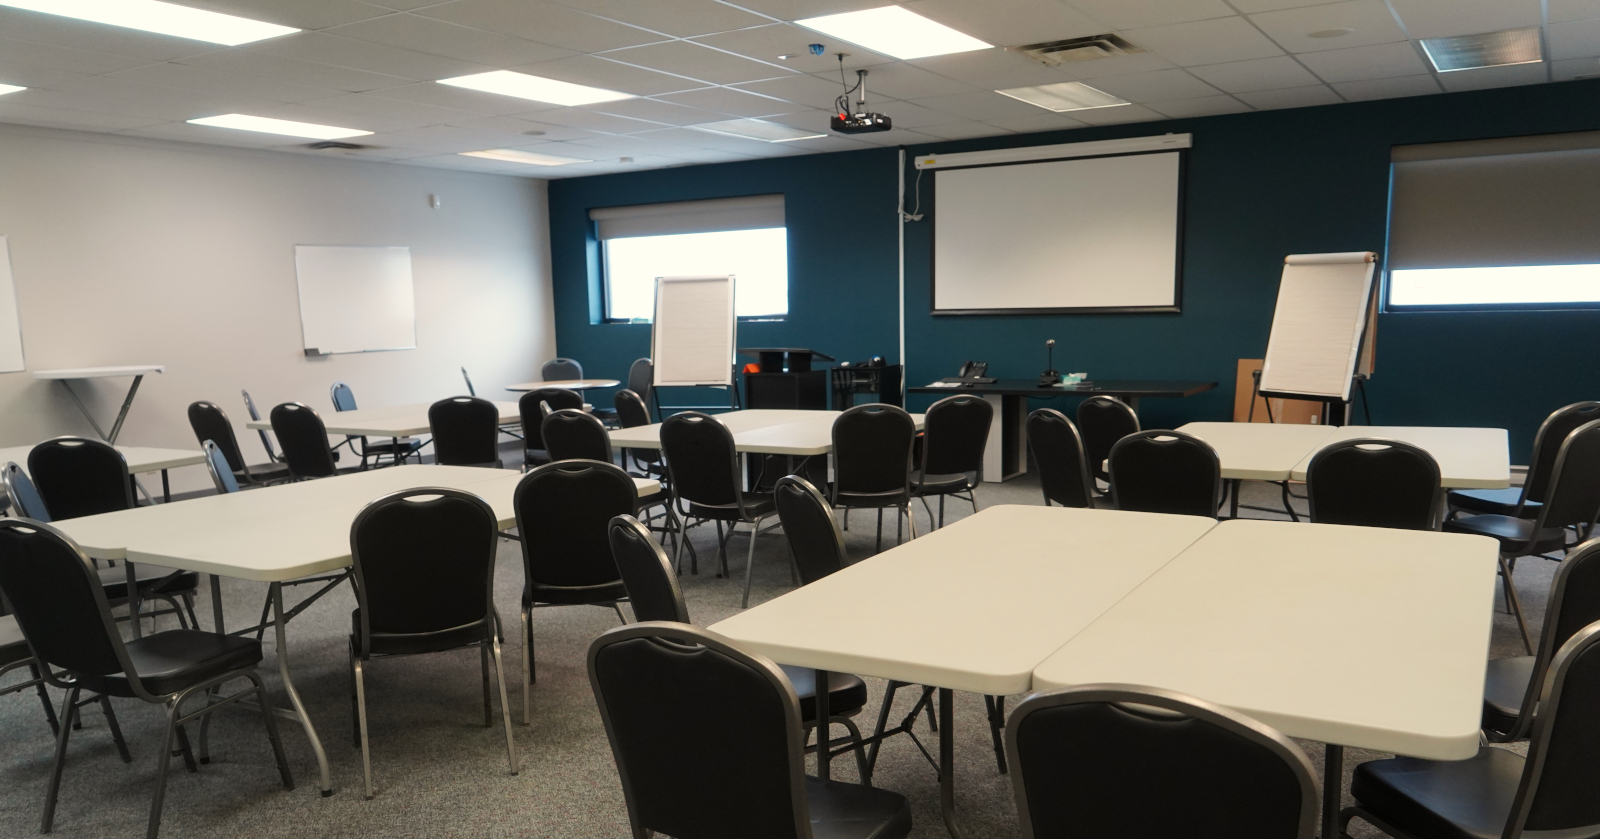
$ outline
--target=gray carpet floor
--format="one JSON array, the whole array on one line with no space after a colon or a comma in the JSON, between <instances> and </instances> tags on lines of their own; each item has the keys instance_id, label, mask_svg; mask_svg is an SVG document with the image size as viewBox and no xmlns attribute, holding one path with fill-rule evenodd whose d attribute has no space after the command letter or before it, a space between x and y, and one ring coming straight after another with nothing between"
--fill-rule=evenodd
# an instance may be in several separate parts
<instances>
[{"instance_id":1,"label":"gray carpet floor","mask_svg":"<svg viewBox=\"0 0 1600 839\"><path fill-rule=\"evenodd\" d=\"M545 608L534 614L538 661L532 726L520 725L520 644L510 637L504 650L521 774L509 775L500 725L483 728L477 652L468 651L374 662L367 671L375 800L362 798L360 753L353 745L345 642L354 598L344 586L303 612L288 628L294 678L330 755L336 794L320 797L313 754L297 724L280 722L297 787L287 792L279 785L259 717L244 711L221 712L212 728L212 763L189 775L177 760L168 786L163 837L626 837L628 829L621 788L585 673L585 651L592 638L618 623L613 611L594 607ZM144 831L164 718L158 707L132 700L113 700L135 762L120 762L98 708L85 708L83 730L73 733L54 833L63 837L133 837ZM4 752L0 757L0 836L19 837L37 833L52 754L52 739L32 692L0 697ZM1018 836L1009 778L997 772L981 696L956 694L956 800L967 835L976 839ZM884 746L874 781L907 796L914 808L914 837L943 837L935 773L910 740L898 736ZM730 542L731 580L709 574L715 534L702 527L694 538L702 557L699 575L681 580L694 622L703 626L738 612L747 542L742 534ZM753 604L791 590L781 534L757 539ZM523 573L516 542L502 541L495 596L503 621L515 628ZM1517 567L1517 582L1532 626L1540 624L1555 563L1529 559ZM224 579L224 609L234 627L259 614L265 586ZM1002 484L984 484L979 504L1041 504L1036 481L1027 476ZM853 560L872 555L872 516L858 511L846 536ZM1502 611L1496 613L1492 658L1521 654L1514 621ZM1245 503L1281 509L1276 486L1246 483ZM875 719L884 683L868 678L872 699L857 721L867 729ZM284 703L269 640L263 674L277 701ZM1383 755L1347 749L1345 789L1351 766ZM835 778L855 780L853 760L836 760ZM946 506L950 520L971 514L964 502ZM1301 743L1320 772L1320 744ZM197 606L203 626L210 626L209 597ZM903 690L894 717L903 715L913 698ZM973 574L983 574L984 557L973 557ZM1381 835L1358 824L1355 837ZM1248 517L1287 518L1248 510Z\"/></svg>"}]
</instances>

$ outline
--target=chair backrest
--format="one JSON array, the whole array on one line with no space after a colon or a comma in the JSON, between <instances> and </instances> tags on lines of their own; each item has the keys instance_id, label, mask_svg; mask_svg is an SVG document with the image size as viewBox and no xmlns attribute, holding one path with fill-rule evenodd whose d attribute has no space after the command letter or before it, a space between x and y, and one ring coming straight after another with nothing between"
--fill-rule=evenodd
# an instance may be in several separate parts
<instances>
[{"instance_id":1,"label":"chair backrest","mask_svg":"<svg viewBox=\"0 0 1600 839\"><path fill-rule=\"evenodd\" d=\"M219 494L238 492L240 488L234 473L230 467L221 449L210 438L201 442L203 452L206 458L206 464L215 486Z\"/></svg>"},{"instance_id":2,"label":"chair backrest","mask_svg":"<svg viewBox=\"0 0 1600 839\"><path fill-rule=\"evenodd\" d=\"M102 441L85 438L61 437L40 443L31 450L28 459L28 472L55 521L133 508L135 504L131 479L125 459L114 447Z\"/></svg>"},{"instance_id":3,"label":"chair backrest","mask_svg":"<svg viewBox=\"0 0 1600 839\"><path fill-rule=\"evenodd\" d=\"M836 502L841 493L887 496L901 494L909 499L910 459L916 433L914 420L902 409L887 404L875 403L853 407L839 414L832 426L832 445L835 462L835 478L832 500Z\"/></svg>"},{"instance_id":4,"label":"chair backrest","mask_svg":"<svg viewBox=\"0 0 1600 839\"><path fill-rule=\"evenodd\" d=\"M1544 420L1536 434L1523 490L1523 499L1543 503L1548 491L1551 474L1561 445L1574 429L1600 418L1600 401L1582 401L1565 406L1557 410Z\"/></svg>"},{"instance_id":5,"label":"chair backrest","mask_svg":"<svg viewBox=\"0 0 1600 839\"><path fill-rule=\"evenodd\" d=\"M265 429L258 429L259 437L264 449L272 461L278 461L279 457L272 443L270 435ZM261 418L248 391L241 389L241 395L246 405L251 421L259 421Z\"/></svg>"},{"instance_id":6,"label":"chair backrest","mask_svg":"<svg viewBox=\"0 0 1600 839\"><path fill-rule=\"evenodd\" d=\"M460 370L470 396L476 396L474 385L464 365Z\"/></svg>"},{"instance_id":7,"label":"chair backrest","mask_svg":"<svg viewBox=\"0 0 1600 839\"><path fill-rule=\"evenodd\" d=\"M1109 482L1110 478L1103 464L1115 444L1124 437L1141 430L1137 414L1125 403L1108 396L1097 396L1084 400L1079 406L1077 412L1077 425L1083 439L1085 452L1092 476Z\"/></svg>"},{"instance_id":8,"label":"chair backrest","mask_svg":"<svg viewBox=\"0 0 1600 839\"><path fill-rule=\"evenodd\" d=\"M1215 517L1220 504L1222 487L1219 456L1212 447L1201 439L1180 431L1154 430L1136 432L1126 436L1113 445L1109 454L1112 495L1120 510Z\"/></svg>"},{"instance_id":9,"label":"chair backrest","mask_svg":"<svg viewBox=\"0 0 1600 839\"><path fill-rule=\"evenodd\" d=\"M518 483L513 498L527 583L536 592L539 587L576 588L612 584L621 580L609 540L609 527L614 517L633 514L637 505L637 490L632 478L614 464L587 460L569 460L545 464L527 473Z\"/></svg>"},{"instance_id":10,"label":"chair backrest","mask_svg":"<svg viewBox=\"0 0 1600 839\"><path fill-rule=\"evenodd\" d=\"M1551 586L1534 666L1518 717L1519 730L1512 739L1522 739L1535 718L1535 705L1543 688L1549 665L1556 652L1581 630L1600 620L1600 538L1586 542L1570 551L1558 566Z\"/></svg>"},{"instance_id":11,"label":"chair backrest","mask_svg":"<svg viewBox=\"0 0 1600 839\"><path fill-rule=\"evenodd\" d=\"M1094 490L1083 439L1076 426L1060 411L1044 408L1031 412L1026 423L1026 434L1033 454L1046 504L1054 502L1067 507L1086 508L1093 506Z\"/></svg>"},{"instance_id":12,"label":"chair backrest","mask_svg":"<svg viewBox=\"0 0 1600 839\"><path fill-rule=\"evenodd\" d=\"M439 632L488 620L493 612L493 580L498 541L497 516L484 500L460 489L421 487L392 492L371 502L356 515L350 531L356 594L360 613L358 630L361 650L369 649L373 635L405 635Z\"/></svg>"},{"instance_id":13,"label":"chair backrest","mask_svg":"<svg viewBox=\"0 0 1600 839\"><path fill-rule=\"evenodd\" d=\"M984 399L970 395L956 395L939 400L929 407L925 413L922 461L919 467L921 475L943 475L981 472L985 449L993 417L993 407Z\"/></svg>"},{"instance_id":14,"label":"chair backrest","mask_svg":"<svg viewBox=\"0 0 1600 839\"><path fill-rule=\"evenodd\" d=\"M608 533L612 554L625 585L636 621L670 621L689 623L690 617L671 560L646 527L630 514L611 519Z\"/></svg>"},{"instance_id":15,"label":"chair backrest","mask_svg":"<svg viewBox=\"0 0 1600 839\"><path fill-rule=\"evenodd\" d=\"M781 477L775 484L774 493L777 511L797 566L802 585L806 585L842 569L848 560L844 541L827 501L811 482L795 475Z\"/></svg>"},{"instance_id":16,"label":"chair backrest","mask_svg":"<svg viewBox=\"0 0 1600 839\"><path fill-rule=\"evenodd\" d=\"M1550 831L1539 835L1593 835L1600 826L1600 797L1592 793L1600 783L1600 718L1593 710L1600 702L1600 624L1591 624L1572 636L1554 655L1538 704L1538 713L1529 742L1528 755L1504 837L1516 839L1526 832Z\"/></svg>"},{"instance_id":17,"label":"chair backrest","mask_svg":"<svg viewBox=\"0 0 1600 839\"><path fill-rule=\"evenodd\" d=\"M553 461L576 459L595 460L608 463L613 461L609 434L600 420L591 414L575 409L562 409L547 415L541 426L541 435L546 450Z\"/></svg>"},{"instance_id":18,"label":"chair backrest","mask_svg":"<svg viewBox=\"0 0 1600 839\"><path fill-rule=\"evenodd\" d=\"M1312 457L1306 471L1311 521L1317 523L1422 530L1436 529L1441 485L1439 465L1425 449L1401 441L1378 438L1359 438L1335 442L1320 449Z\"/></svg>"},{"instance_id":19,"label":"chair backrest","mask_svg":"<svg viewBox=\"0 0 1600 839\"><path fill-rule=\"evenodd\" d=\"M621 779L635 837L647 830L678 837L761 837L765 839L812 839L806 798L800 708L795 690L771 660L745 653L701 629L679 623L649 622L618 627L601 635L591 645L588 658L590 680Z\"/></svg>"},{"instance_id":20,"label":"chair backrest","mask_svg":"<svg viewBox=\"0 0 1600 839\"><path fill-rule=\"evenodd\" d=\"M1306 754L1283 734L1229 709L1168 690L1105 683L1034 695L1016 707L1006 725L1006 748L1013 761L1011 775L1023 837L1135 837L1226 836L1232 839L1312 839L1320 810L1317 778Z\"/></svg>"},{"instance_id":21,"label":"chair backrest","mask_svg":"<svg viewBox=\"0 0 1600 839\"><path fill-rule=\"evenodd\" d=\"M582 379L584 374L580 363L572 359L558 357L547 362L542 366L541 377L543 381L557 381Z\"/></svg>"},{"instance_id":22,"label":"chair backrest","mask_svg":"<svg viewBox=\"0 0 1600 839\"><path fill-rule=\"evenodd\" d=\"M498 436L499 432L499 410L492 402L473 396L442 399L432 404L428 413L436 463L444 465L469 466L499 466Z\"/></svg>"},{"instance_id":23,"label":"chair backrest","mask_svg":"<svg viewBox=\"0 0 1600 839\"><path fill-rule=\"evenodd\" d=\"M52 518L44 501L33 482L16 462L7 462L0 470L0 476L17 516L47 523L51 522Z\"/></svg>"},{"instance_id":24,"label":"chair backrest","mask_svg":"<svg viewBox=\"0 0 1600 839\"><path fill-rule=\"evenodd\" d=\"M547 404L551 410L573 409L582 410L583 398L578 392L563 388L540 388L523 394L519 399L519 409L525 449L540 450L545 449L541 432L542 424L546 414L542 406Z\"/></svg>"},{"instance_id":25,"label":"chair backrest","mask_svg":"<svg viewBox=\"0 0 1600 839\"><path fill-rule=\"evenodd\" d=\"M337 382L330 387L330 396L336 412L357 410L357 405L352 390L346 383Z\"/></svg>"},{"instance_id":26,"label":"chair backrest","mask_svg":"<svg viewBox=\"0 0 1600 839\"><path fill-rule=\"evenodd\" d=\"M337 471L328 442L325 425L315 410L301 403L283 403L273 408L270 414L273 430L283 448L284 461L296 478L316 478L334 475Z\"/></svg>"},{"instance_id":27,"label":"chair backrest","mask_svg":"<svg viewBox=\"0 0 1600 839\"><path fill-rule=\"evenodd\" d=\"M614 394L614 407L617 412L619 424L624 428L640 427L651 424L649 410L642 396L638 393L630 389L621 389Z\"/></svg>"},{"instance_id":28,"label":"chair backrest","mask_svg":"<svg viewBox=\"0 0 1600 839\"><path fill-rule=\"evenodd\" d=\"M639 396L647 404L653 384L653 361L649 358L639 358L632 363L629 369L626 382L626 388Z\"/></svg>"},{"instance_id":29,"label":"chair backrest","mask_svg":"<svg viewBox=\"0 0 1600 839\"><path fill-rule=\"evenodd\" d=\"M196 401L188 407L188 419L198 441L212 440L221 451L230 472L245 472L246 466L231 424L223 410L217 405L208 401Z\"/></svg>"},{"instance_id":30,"label":"chair backrest","mask_svg":"<svg viewBox=\"0 0 1600 839\"><path fill-rule=\"evenodd\" d=\"M1584 528L1593 524L1600 511L1600 419L1585 424L1572 431L1562 443L1550 475L1548 494L1536 520L1538 529L1574 526Z\"/></svg>"},{"instance_id":31,"label":"chair backrest","mask_svg":"<svg viewBox=\"0 0 1600 839\"><path fill-rule=\"evenodd\" d=\"M666 462L674 494L680 499L707 506L726 506L742 504L740 465L731 430L710 415L693 411L686 411L667 418L661 425L660 434L661 452Z\"/></svg>"}]
</instances>

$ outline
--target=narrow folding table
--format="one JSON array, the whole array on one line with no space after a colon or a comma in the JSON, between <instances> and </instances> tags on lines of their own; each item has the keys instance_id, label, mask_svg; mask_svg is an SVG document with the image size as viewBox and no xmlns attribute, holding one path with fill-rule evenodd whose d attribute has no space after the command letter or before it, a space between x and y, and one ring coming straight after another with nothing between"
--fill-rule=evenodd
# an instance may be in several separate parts
<instances>
[{"instance_id":1,"label":"narrow folding table","mask_svg":"<svg viewBox=\"0 0 1600 839\"><path fill-rule=\"evenodd\" d=\"M1510 485L1508 436L1505 429L1491 428L1400 426L1344 426L1335 429L1317 448L1345 440L1368 437L1390 439L1413 444L1429 452L1439 465L1442 485L1445 489L1481 489L1504 488ZM1294 467L1290 477L1297 481L1304 481L1313 450Z\"/></svg>"},{"instance_id":2,"label":"narrow folding table","mask_svg":"<svg viewBox=\"0 0 1600 839\"><path fill-rule=\"evenodd\" d=\"M570 380L557 380L521 383L509 385L505 389L514 392L528 392L543 388L557 388L582 391L589 389L600 389L616 387L622 383L618 380L610 379L574 379Z\"/></svg>"},{"instance_id":3,"label":"narrow folding table","mask_svg":"<svg viewBox=\"0 0 1600 839\"><path fill-rule=\"evenodd\" d=\"M205 463L205 455L199 450L116 446L117 451L121 453L126 461L131 474L161 472L163 500L170 501L169 469ZM34 447L28 446L0 448L0 465L14 461L26 471L28 455Z\"/></svg>"},{"instance_id":4,"label":"narrow folding table","mask_svg":"<svg viewBox=\"0 0 1600 839\"><path fill-rule=\"evenodd\" d=\"M793 457L808 457L829 454L832 446L832 425L841 413L834 411L779 409L748 409L710 415L733 431L735 450L741 453L787 455ZM615 448L656 449L660 447L660 423L610 431L612 443ZM925 422L923 414L911 414L919 431Z\"/></svg>"},{"instance_id":5,"label":"narrow folding table","mask_svg":"<svg viewBox=\"0 0 1600 839\"><path fill-rule=\"evenodd\" d=\"M162 365L130 365L120 366L44 370L34 371L35 378L43 380L56 380L61 384L99 436L108 443L115 443L144 376L150 373L162 373L166 368ZM109 432L103 431L82 400L71 386L71 381L115 377L132 377L132 382Z\"/></svg>"},{"instance_id":6,"label":"narrow folding table","mask_svg":"<svg viewBox=\"0 0 1600 839\"><path fill-rule=\"evenodd\" d=\"M428 416L431 404L423 404L359 409L339 412L319 413L329 434L394 438L429 434L431 427ZM495 401L499 414L498 425L510 425L520 423L520 411L517 403ZM245 427L256 430L272 430L270 419L248 421Z\"/></svg>"}]
</instances>

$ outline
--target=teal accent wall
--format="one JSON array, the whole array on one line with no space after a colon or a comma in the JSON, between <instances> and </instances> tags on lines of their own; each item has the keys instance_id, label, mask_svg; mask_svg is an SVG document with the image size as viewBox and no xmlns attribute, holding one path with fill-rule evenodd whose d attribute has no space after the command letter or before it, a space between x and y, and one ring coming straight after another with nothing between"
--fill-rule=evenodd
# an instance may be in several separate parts
<instances>
[{"instance_id":1,"label":"teal accent wall","mask_svg":"<svg viewBox=\"0 0 1600 839\"><path fill-rule=\"evenodd\" d=\"M913 385L948 375L966 358L990 361L990 375L1028 378L1044 368L1044 339L1057 339L1057 369L1104 379L1198 379L1219 381L1219 389L1183 400L1145 400L1140 409L1147 428L1231 418L1236 361L1263 355L1285 254L1385 249L1391 145L1600 129L1600 81L1579 81L1463 93L907 146L907 156L1183 132L1194 134L1185 183L1182 313L1024 316L933 316L929 313L932 228L937 208L929 174L922 181L923 221L906 224L907 376ZM549 191L557 338L560 354L582 360L588 374L622 377L632 359L649 354L649 325L598 324L598 250L586 212L593 207L784 192L790 241L791 316L784 322L740 324L740 345L810 346L845 359L897 355L896 149L889 148L677 168L553 181ZM1538 422L1562 403L1600 397L1600 311L1387 313L1379 316L1375 376L1369 387L1375 425L1472 425L1510 428L1513 462L1525 462ZM1072 410L1075 400L1060 397L1032 402ZM907 165L907 208L916 172ZM932 398L912 395L909 406L925 406Z\"/></svg>"}]
</instances>

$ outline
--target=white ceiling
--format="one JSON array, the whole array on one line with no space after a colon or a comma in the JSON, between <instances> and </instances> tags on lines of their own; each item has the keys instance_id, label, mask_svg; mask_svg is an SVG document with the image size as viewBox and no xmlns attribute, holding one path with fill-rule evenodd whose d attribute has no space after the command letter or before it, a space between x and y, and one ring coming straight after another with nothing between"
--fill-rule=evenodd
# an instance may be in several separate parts
<instances>
[{"instance_id":1,"label":"white ceiling","mask_svg":"<svg viewBox=\"0 0 1600 839\"><path fill-rule=\"evenodd\" d=\"M542 177L559 177L1162 119L1314 105L1536 83L1600 74L1600 0L904 0L905 8L1000 46L1116 32L1149 52L1052 68L1000 48L903 62L825 37L787 21L883 5L887 0L181 0L188 5L300 28L305 32L229 48L0 6L0 82L30 89L0 98L0 122L308 153L296 139L186 124L184 120L235 112L375 131L354 141L379 147L352 156L405 164ZM824 133L839 83L836 51L850 52L846 68L868 68L869 103L896 122L891 132L771 144L684 128L734 117L759 117ZM1431 72L1414 39L1542 26L1545 62L1440 75ZM639 98L579 107L561 107L436 84L434 79L505 69L637 94ZM997 94L994 89L1082 80L1137 104L1057 115ZM554 169L461 157L456 153L503 146L596 161ZM1315 38L1307 33L1350 28L1341 37ZM829 56L809 56L810 43L826 44Z\"/></svg>"}]
</instances>

